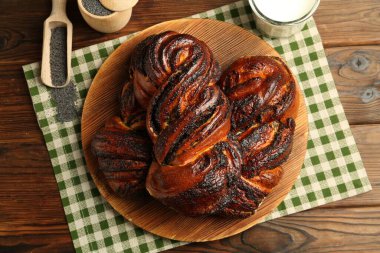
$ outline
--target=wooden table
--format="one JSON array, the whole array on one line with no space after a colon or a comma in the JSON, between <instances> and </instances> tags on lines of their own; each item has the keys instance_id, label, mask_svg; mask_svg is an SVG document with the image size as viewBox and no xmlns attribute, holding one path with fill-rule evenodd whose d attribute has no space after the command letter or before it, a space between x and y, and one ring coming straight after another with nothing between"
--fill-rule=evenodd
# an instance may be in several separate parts
<instances>
[{"instance_id":1,"label":"wooden table","mask_svg":"<svg viewBox=\"0 0 380 253\"><path fill-rule=\"evenodd\" d=\"M323 0L315 16L338 91L373 187L371 192L261 224L233 237L213 242L192 244L174 249L169 252L334 252L349 251L380 252L380 0ZM41 60L42 36L42 25L44 20L50 13L51 5L49 0L15 0L0 2L0 252L70 252L74 251L49 158L42 135L38 126L21 66L33 62ZM96 32L87 25L80 15L74 0L68 2L68 15L74 26L73 50L137 31L163 21L184 17L233 2L229 0L181 0L180 6L176 0L141 0L134 9L132 20L121 32L107 35Z\"/></svg>"}]
</instances>

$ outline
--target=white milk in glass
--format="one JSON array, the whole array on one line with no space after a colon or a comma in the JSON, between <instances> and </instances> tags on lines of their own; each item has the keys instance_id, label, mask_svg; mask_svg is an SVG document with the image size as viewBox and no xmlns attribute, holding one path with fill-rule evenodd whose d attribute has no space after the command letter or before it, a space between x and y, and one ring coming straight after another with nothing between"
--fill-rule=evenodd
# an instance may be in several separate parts
<instances>
[{"instance_id":1,"label":"white milk in glass","mask_svg":"<svg viewBox=\"0 0 380 253\"><path fill-rule=\"evenodd\" d=\"M272 37L287 37L301 30L308 18L310 18L318 7L320 0L249 0L249 1L254 13L257 28L264 33Z\"/></svg>"},{"instance_id":2,"label":"white milk in glass","mask_svg":"<svg viewBox=\"0 0 380 253\"><path fill-rule=\"evenodd\" d=\"M301 18L308 14L313 7L316 1L314 0L254 0L258 10L265 16L275 21L282 22L290 22Z\"/></svg>"}]
</instances>

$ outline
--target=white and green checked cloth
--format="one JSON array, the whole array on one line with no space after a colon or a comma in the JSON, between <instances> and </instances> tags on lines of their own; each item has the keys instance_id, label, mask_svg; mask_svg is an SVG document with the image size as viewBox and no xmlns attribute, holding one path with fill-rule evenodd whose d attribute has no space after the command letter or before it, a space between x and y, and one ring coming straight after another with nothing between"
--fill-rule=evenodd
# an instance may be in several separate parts
<instances>
[{"instance_id":1,"label":"white and green checked cloth","mask_svg":"<svg viewBox=\"0 0 380 253\"><path fill-rule=\"evenodd\" d=\"M313 20L310 20L301 32L289 38L283 39L264 39L281 54L297 77L305 96L308 110L309 136L304 164L299 177L288 196L266 220L294 213L359 194L372 189L346 118L331 74L318 31ZM23 67L39 125L43 133L52 164L73 242L76 252L156 252L178 246L184 243L161 238L136 227L124 219L101 197L86 168L84 156L81 148L80 117L65 123L60 123L57 119L56 103L51 97L51 89L42 84L40 78L40 63L32 63ZM76 107L81 110L88 90L94 77L102 63L120 44L133 35L130 35L74 51L72 59L73 80L77 94ZM251 11L247 1L241 1L193 16L197 18L208 18L220 20L238 25L257 34Z\"/></svg>"}]
</instances>

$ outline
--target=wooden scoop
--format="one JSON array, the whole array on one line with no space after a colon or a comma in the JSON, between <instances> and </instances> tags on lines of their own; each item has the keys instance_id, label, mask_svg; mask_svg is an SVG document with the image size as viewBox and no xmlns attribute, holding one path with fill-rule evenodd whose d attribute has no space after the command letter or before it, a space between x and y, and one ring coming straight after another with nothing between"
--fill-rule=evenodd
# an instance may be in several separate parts
<instances>
[{"instance_id":1,"label":"wooden scoop","mask_svg":"<svg viewBox=\"0 0 380 253\"><path fill-rule=\"evenodd\" d=\"M61 88L65 86L70 82L71 72L71 61L72 41L72 37L73 29L72 24L68 18L66 14L66 0L52 0L52 11L50 16L44 21L43 44L42 62L41 71L41 79L44 84L50 87ZM67 36L66 41L66 52L61 53L66 55L67 68L66 73L66 80L64 83L56 84L54 85L51 77L53 73L51 73L50 60L51 55L50 48L51 37L53 29L58 27L65 27Z\"/></svg>"}]
</instances>

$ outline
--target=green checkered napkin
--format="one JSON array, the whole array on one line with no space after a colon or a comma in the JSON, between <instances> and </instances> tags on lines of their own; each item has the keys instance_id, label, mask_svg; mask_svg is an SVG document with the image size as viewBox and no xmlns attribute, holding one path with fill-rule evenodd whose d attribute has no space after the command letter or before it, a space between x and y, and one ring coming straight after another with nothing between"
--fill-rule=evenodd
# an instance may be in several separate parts
<instances>
[{"instance_id":1,"label":"green checkered napkin","mask_svg":"<svg viewBox=\"0 0 380 253\"><path fill-rule=\"evenodd\" d=\"M308 110L309 132L308 148L301 174L288 196L266 220L290 214L369 191L371 187L337 93L324 51L318 31L313 20L310 20L301 33L286 39L264 39L281 54L297 77L305 96ZM33 63L23 67L39 125L43 133L56 178L74 246L77 252L155 252L175 247L184 243L160 238L132 225L116 212L100 195L89 174L86 169L84 156L81 149L80 124L80 117L65 123L58 122L56 104L51 98L51 89L41 84L40 77L40 63ZM77 94L76 106L80 111L93 78L104 60L123 42L131 36L125 36L120 38L74 51L72 60L73 80ZM198 18L212 18L236 24L257 34L248 2L239 0L239 2L192 16Z\"/></svg>"}]
</instances>

